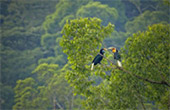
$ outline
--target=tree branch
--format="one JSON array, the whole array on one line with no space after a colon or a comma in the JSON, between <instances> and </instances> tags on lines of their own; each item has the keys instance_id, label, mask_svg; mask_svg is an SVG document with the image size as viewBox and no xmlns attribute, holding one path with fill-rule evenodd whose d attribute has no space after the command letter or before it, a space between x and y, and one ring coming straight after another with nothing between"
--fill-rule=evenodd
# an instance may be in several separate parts
<instances>
[{"instance_id":1,"label":"tree branch","mask_svg":"<svg viewBox=\"0 0 170 110\"><path fill-rule=\"evenodd\" d=\"M56 110L55 104L56 105L62 110L64 110L64 109L58 102L55 96L53 99L54 106L54 110Z\"/></svg>"},{"instance_id":2,"label":"tree branch","mask_svg":"<svg viewBox=\"0 0 170 110\"><path fill-rule=\"evenodd\" d=\"M106 59L111 63L116 66L116 68L123 71L124 72L136 77L137 78L150 83L154 84L158 84L165 85L169 87L170 87L170 83L169 85L166 81L163 80L160 82L155 81L145 78L142 77L132 73L132 72L126 70L122 67L120 67L115 64L110 60L105 57L104 55L100 54L102 56Z\"/></svg>"},{"instance_id":3,"label":"tree branch","mask_svg":"<svg viewBox=\"0 0 170 110\"><path fill-rule=\"evenodd\" d=\"M163 81L159 82L155 81L145 78L142 77L132 73L128 71L123 68L119 67L117 67L118 69L130 74L136 77L137 78L150 83L155 84L162 84L167 86L170 87L170 85L165 81Z\"/></svg>"}]
</instances>

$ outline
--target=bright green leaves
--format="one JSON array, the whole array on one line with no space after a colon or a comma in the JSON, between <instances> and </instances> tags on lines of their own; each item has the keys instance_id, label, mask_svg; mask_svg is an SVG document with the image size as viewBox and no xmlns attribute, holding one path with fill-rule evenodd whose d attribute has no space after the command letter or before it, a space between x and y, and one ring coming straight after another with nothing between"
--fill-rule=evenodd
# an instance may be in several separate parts
<instances>
[{"instance_id":1,"label":"bright green leaves","mask_svg":"<svg viewBox=\"0 0 170 110\"><path fill-rule=\"evenodd\" d=\"M149 30L145 32L136 34L134 34L132 38L130 38L126 41L125 50L123 51L128 51L128 54L124 54L124 56L123 56L126 61L126 62L130 63L129 66L133 66L138 69L141 67L140 71L141 73L141 74L146 72L146 68L152 72L156 75L160 75L160 72L158 71L162 71L164 74L168 74L168 66L169 58L168 60L169 53L168 49L170 45L169 44L170 40L169 35L169 25L164 25L160 24L158 25L154 25L151 27L149 27ZM141 68L145 67L144 70ZM155 68L150 68L152 66ZM154 71L156 72L153 72Z\"/></svg>"},{"instance_id":2,"label":"bright green leaves","mask_svg":"<svg viewBox=\"0 0 170 110\"><path fill-rule=\"evenodd\" d=\"M51 76L52 78L56 72L57 73L59 68L58 65L54 64L51 64L49 65L45 63L40 65L31 73L34 73L35 74L36 72L38 80L42 83L47 83L51 80Z\"/></svg>"},{"instance_id":3,"label":"bright green leaves","mask_svg":"<svg viewBox=\"0 0 170 110\"><path fill-rule=\"evenodd\" d=\"M96 18L89 18L91 19L85 18L81 18L79 19L71 20L71 21L66 23L62 31L63 35L63 38L60 43L63 48L63 50L68 56L68 58L71 64L75 64L81 66L85 65L85 64L89 63L89 59L91 62L91 58L90 54L94 54L94 51L98 46L101 47L101 43L105 37L106 37L112 32L114 27L112 24L107 24L109 25L105 27L101 25L101 20ZM80 64L82 65L79 65Z\"/></svg>"},{"instance_id":4,"label":"bright green leaves","mask_svg":"<svg viewBox=\"0 0 170 110\"><path fill-rule=\"evenodd\" d=\"M154 25L149 27L147 31L145 32L140 32L138 33L133 35L133 37L127 39L126 43L124 47L123 54L124 63L123 64L125 68L133 73L148 79L159 82L164 81L165 81L170 84L169 76L170 78L169 69L169 64L170 60L169 57L170 39L169 35L170 31L169 25L157 24ZM146 97L150 98L150 100L154 100L159 102L161 99L159 98L163 96L166 94L167 86L155 85L156 84L146 83L144 82L142 83L148 86L140 86L140 90L145 92L141 93ZM156 95L151 95L151 94L155 94Z\"/></svg>"},{"instance_id":5,"label":"bright green leaves","mask_svg":"<svg viewBox=\"0 0 170 110\"><path fill-rule=\"evenodd\" d=\"M72 21L67 21L62 31L63 35L63 37L61 40L60 45L62 46L64 53L66 53L68 56L69 63L71 64L72 71L67 74L67 78L70 83L71 81L71 85L75 87L79 92L86 94L88 86L92 84L93 80L89 80L90 72L90 65L92 61L95 56L100 51L95 49L98 47L101 48L103 39L113 32L114 26L114 25L110 23L106 26L102 26L101 24L101 20L97 18L79 18L81 19L70 20Z\"/></svg>"},{"instance_id":6,"label":"bright green leaves","mask_svg":"<svg viewBox=\"0 0 170 110\"><path fill-rule=\"evenodd\" d=\"M14 90L15 90L15 95L16 93L15 97L15 101L16 103L13 107L14 110L23 109L35 109L35 107L32 103L31 105L33 99L36 97L38 91L35 89L36 85L37 85L34 79L32 78L27 78L23 80L19 80L18 79L17 84Z\"/></svg>"}]
</instances>

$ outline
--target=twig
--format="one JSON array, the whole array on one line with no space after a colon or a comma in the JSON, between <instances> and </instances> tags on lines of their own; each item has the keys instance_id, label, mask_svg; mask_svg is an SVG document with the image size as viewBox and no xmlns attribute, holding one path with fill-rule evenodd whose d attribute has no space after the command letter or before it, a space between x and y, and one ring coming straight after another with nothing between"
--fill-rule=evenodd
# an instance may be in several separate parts
<instances>
[{"instance_id":1,"label":"twig","mask_svg":"<svg viewBox=\"0 0 170 110\"><path fill-rule=\"evenodd\" d=\"M140 93L136 86L136 85L133 86L135 87L137 94L138 92L137 96L138 95L137 97L140 101L143 108L143 110L146 110L146 108L142 99L142 96L140 96Z\"/></svg>"}]
</instances>

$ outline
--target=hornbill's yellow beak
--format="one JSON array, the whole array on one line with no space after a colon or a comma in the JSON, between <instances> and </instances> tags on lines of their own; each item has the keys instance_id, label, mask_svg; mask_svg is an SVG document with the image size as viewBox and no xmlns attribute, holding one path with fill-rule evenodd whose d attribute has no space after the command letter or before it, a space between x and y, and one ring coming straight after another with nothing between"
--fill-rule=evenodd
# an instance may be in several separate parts
<instances>
[{"instance_id":1,"label":"hornbill's yellow beak","mask_svg":"<svg viewBox=\"0 0 170 110\"><path fill-rule=\"evenodd\" d=\"M116 48L114 47L109 47L108 49L112 50L113 54L114 53L116 52Z\"/></svg>"}]
</instances>

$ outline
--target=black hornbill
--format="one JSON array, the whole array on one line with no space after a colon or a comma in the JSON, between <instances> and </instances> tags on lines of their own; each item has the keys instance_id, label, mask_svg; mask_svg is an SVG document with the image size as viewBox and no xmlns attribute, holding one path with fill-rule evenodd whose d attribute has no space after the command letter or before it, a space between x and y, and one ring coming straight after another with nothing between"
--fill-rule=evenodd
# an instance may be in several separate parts
<instances>
[{"instance_id":1,"label":"black hornbill","mask_svg":"<svg viewBox=\"0 0 170 110\"><path fill-rule=\"evenodd\" d=\"M103 56L105 52L105 50L108 50L106 48L102 48L100 51L100 53L96 56L92 62L91 70L93 70L94 65L97 65L99 63L100 65L100 63L103 58L102 54Z\"/></svg>"},{"instance_id":2,"label":"black hornbill","mask_svg":"<svg viewBox=\"0 0 170 110\"><path fill-rule=\"evenodd\" d=\"M111 49L114 54L114 59L116 59L119 67L122 67L121 61L121 57L118 51L115 47L110 47L107 49Z\"/></svg>"}]
</instances>

